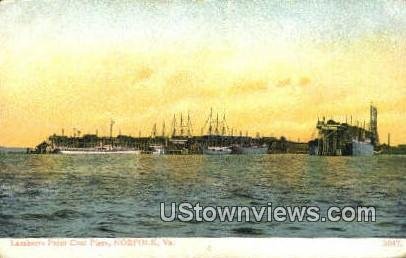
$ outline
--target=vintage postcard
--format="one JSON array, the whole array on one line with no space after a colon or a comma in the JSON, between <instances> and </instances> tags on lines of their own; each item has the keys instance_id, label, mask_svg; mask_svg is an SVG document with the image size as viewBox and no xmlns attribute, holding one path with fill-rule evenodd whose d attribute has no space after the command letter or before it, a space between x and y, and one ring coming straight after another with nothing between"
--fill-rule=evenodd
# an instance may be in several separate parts
<instances>
[{"instance_id":1,"label":"vintage postcard","mask_svg":"<svg viewBox=\"0 0 406 258\"><path fill-rule=\"evenodd\" d=\"M262 1L202 0L169 1L159 0L91 0L87 1L51 0L0 0L0 257L303 257L406 257L406 0L315 1L277 0Z\"/></svg>"}]
</instances>

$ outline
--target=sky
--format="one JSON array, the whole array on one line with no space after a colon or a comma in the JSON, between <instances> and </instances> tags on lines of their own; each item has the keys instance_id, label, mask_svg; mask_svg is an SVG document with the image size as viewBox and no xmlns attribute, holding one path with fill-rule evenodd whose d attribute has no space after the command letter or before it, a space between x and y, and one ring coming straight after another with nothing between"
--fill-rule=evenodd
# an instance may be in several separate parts
<instances>
[{"instance_id":1,"label":"sky","mask_svg":"<svg viewBox=\"0 0 406 258\"><path fill-rule=\"evenodd\" d=\"M71 135L74 127L85 133L108 134L110 120L115 119L114 133L150 136L154 122L160 128L164 120L169 131L173 114L190 114L195 134L199 134L211 108L221 116L225 114L230 128L252 135L284 136L292 140L307 141L316 136L315 125L319 116L344 121L352 116L353 121L369 122L369 106L371 102L378 107L378 126L381 142L386 142L387 134L391 132L391 144L406 143L406 1L203 1L14 1L2 0L0 6L0 146L34 146L54 133L60 134L63 127L66 135Z\"/></svg>"}]
</instances>

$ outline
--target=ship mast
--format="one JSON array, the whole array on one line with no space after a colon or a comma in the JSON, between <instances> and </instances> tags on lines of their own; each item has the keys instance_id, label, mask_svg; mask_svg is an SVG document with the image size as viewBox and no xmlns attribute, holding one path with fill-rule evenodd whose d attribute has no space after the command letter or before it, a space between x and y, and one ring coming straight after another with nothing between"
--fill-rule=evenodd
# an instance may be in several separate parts
<instances>
[{"instance_id":1,"label":"ship mast","mask_svg":"<svg viewBox=\"0 0 406 258\"><path fill-rule=\"evenodd\" d=\"M162 137L165 137L165 121L163 121L162 128Z\"/></svg>"},{"instance_id":2,"label":"ship mast","mask_svg":"<svg viewBox=\"0 0 406 258\"><path fill-rule=\"evenodd\" d=\"M219 123L218 112L216 115L216 124L215 131L215 135L219 135Z\"/></svg>"},{"instance_id":3,"label":"ship mast","mask_svg":"<svg viewBox=\"0 0 406 258\"><path fill-rule=\"evenodd\" d=\"M207 127L208 125L208 129L207 134L210 136L214 135L213 134L213 111L211 107L210 109L210 113L204 125L201 129L201 134L203 135L205 130ZM191 121L189 125L191 131Z\"/></svg>"},{"instance_id":4,"label":"ship mast","mask_svg":"<svg viewBox=\"0 0 406 258\"><path fill-rule=\"evenodd\" d=\"M192 136L192 125L189 112L188 111L187 124L187 136L190 137Z\"/></svg>"},{"instance_id":5,"label":"ship mast","mask_svg":"<svg viewBox=\"0 0 406 258\"><path fill-rule=\"evenodd\" d=\"M213 111L212 113L212 108L210 109L209 122L209 134L211 137L212 133L212 129L213 131L212 125L212 121L213 123L212 118Z\"/></svg>"},{"instance_id":6,"label":"ship mast","mask_svg":"<svg viewBox=\"0 0 406 258\"><path fill-rule=\"evenodd\" d=\"M155 138L156 137L157 127L155 122L152 129L152 135L151 133L152 138Z\"/></svg>"},{"instance_id":7,"label":"ship mast","mask_svg":"<svg viewBox=\"0 0 406 258\"><path fill-rule=\"evenodd\" d=\"M176 135L176 117L174 113L172 124L173 129L172 130L172 137L175 137Z\"/></svg>"},{"instance_id":8,"label":"ship mast","mask_svg":"<svg viewBox=\"0 0 406 258\"><path fill-rule=\"evenodd\" d=\"M181 112L180 121L180 136L184 137L183 136L184 134L184 130L183 127L184 129L183 120L183 115Z\"/></svg>"},{"instance_id":9,"label":"ship mast","mask_svg":"<svg viewBox=\"0 0 406 258\"><path fill-rule=\"evenodd\" d=\"M223 119L221 125L222 123L222 130L221 132L222 136L225 136L226 134L227 129L228 131L228 125L227 125L225 113L223 115Z\"/></svg>"}]
</instances>

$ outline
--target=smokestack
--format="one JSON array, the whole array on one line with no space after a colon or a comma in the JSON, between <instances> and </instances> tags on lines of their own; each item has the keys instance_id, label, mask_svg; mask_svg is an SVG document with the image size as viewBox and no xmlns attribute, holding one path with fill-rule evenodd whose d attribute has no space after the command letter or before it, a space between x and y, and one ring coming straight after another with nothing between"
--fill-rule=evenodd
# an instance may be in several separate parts
<instances>
[{"instance_id":1,"label":"smokestack","mask_svg":"<svg viewBox=\"0 0 406 258\"><path fill-rule=\"evenodd\" d=\"M110 124L110 140L113 136L113 126L115 122L111 119Z\"/></svg>"}]
</instances>

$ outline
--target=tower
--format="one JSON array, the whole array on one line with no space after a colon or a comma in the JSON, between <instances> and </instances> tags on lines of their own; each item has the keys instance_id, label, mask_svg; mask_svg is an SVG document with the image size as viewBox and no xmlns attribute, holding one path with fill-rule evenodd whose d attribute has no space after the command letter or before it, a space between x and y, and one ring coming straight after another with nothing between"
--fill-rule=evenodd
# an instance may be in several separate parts
<instances>
[{"instance_id":1,"label":"tower","mask_svg":"<svg viewBox=\"0 0 406 258\"><path fill-rule=\"evenodd\" d=\"M379 144L379 138L377 124L377 109L375 106L371 105L370 108L370 130L372 134L372 143L375 145L373 146L378 146Z\"/></svg>"}]
</instances>

